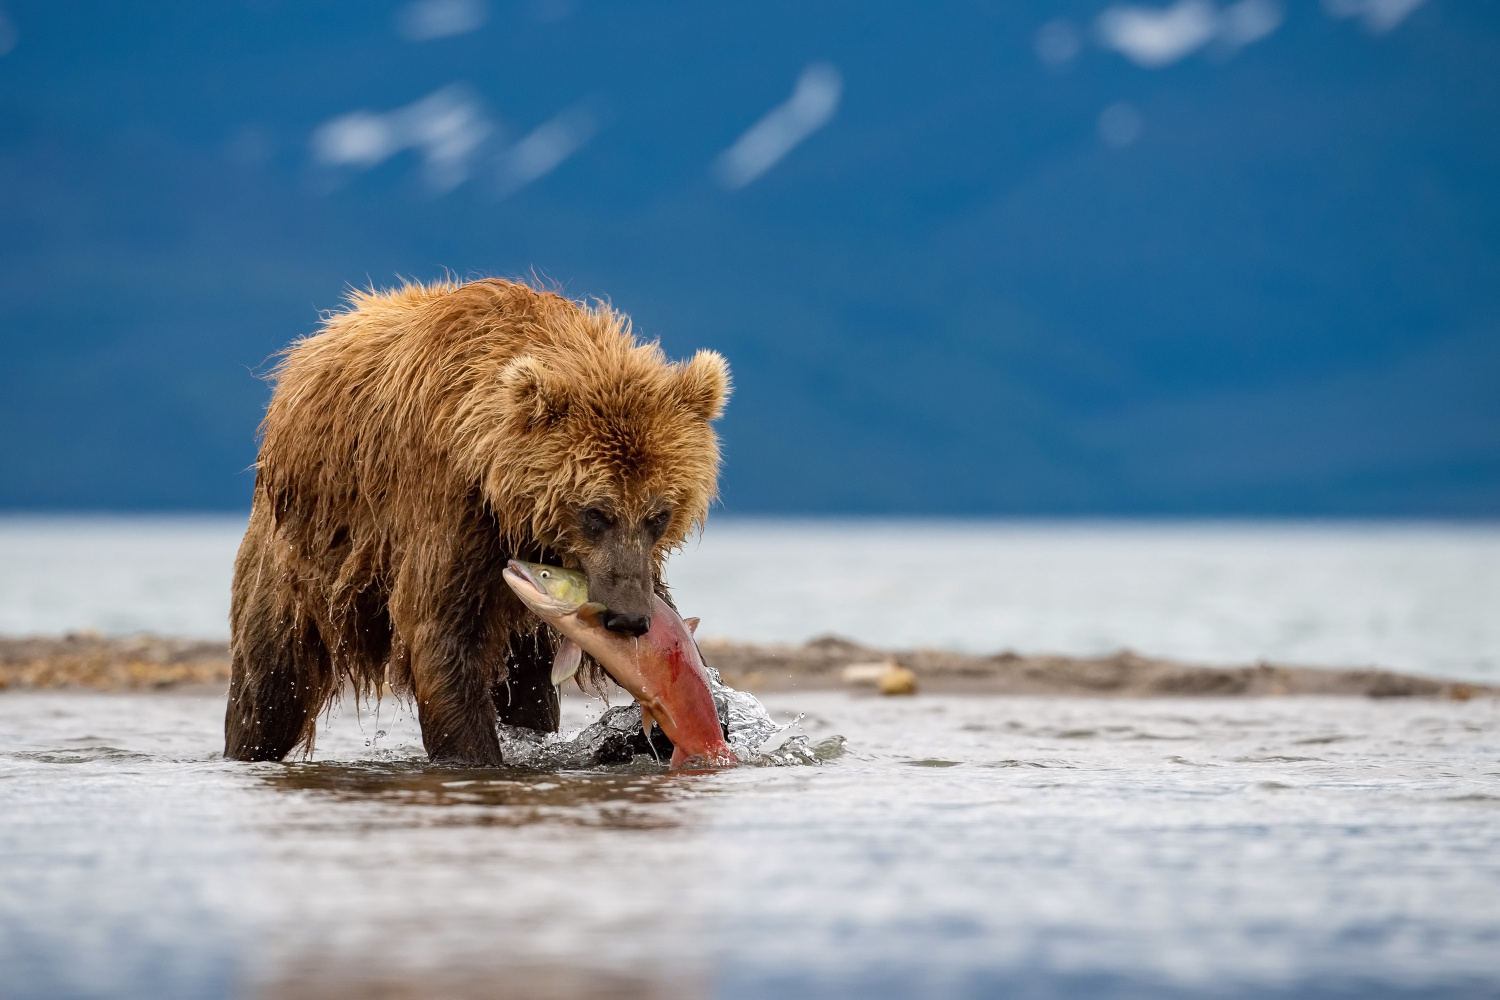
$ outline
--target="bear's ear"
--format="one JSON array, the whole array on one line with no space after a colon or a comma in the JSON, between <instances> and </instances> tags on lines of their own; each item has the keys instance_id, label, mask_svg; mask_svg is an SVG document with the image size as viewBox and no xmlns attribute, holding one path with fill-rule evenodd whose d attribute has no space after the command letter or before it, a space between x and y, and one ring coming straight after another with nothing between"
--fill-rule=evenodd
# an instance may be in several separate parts
<instances>
[{"instance_id":1,"label":"bear's ear","mask_svg":"<svg viewBox=\"0 0 1500 1000\"><path fill-rule=\"evenodd\" d=\"M726 359L716 352L708 350L699 350L693 358L679 366L677 395L683 405L695 415L706 421L715 420L721 415L731 390L731 383Z\"/></svg>"},{"instance_id":2,"label":"bear's ear","mask_svg":"<svg viewBox=\"0 0 1500 1000\"><path fill-rule=\"evenodd\" d=\"M547 428L561 421L568 413L569 399L564 384L533 357L523 355L512 360L500 373L500 388L508 411L529 430Z\"/></svg>"}]
</instances>

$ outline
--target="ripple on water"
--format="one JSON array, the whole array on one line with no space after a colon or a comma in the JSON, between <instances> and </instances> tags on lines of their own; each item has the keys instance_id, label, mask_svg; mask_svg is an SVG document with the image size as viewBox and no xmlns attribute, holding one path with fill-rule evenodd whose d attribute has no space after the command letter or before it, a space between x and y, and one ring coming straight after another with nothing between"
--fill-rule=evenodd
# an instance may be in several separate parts
<instances>
[{"instance_id":1,"label":"ripple on water","mask_svg":"<svg viewBox=\"0 0 1500 1000\"><path fill-rule=\"evenodd\" d=\"M1019 768L1029 768L1044 769L1053 768L1076 769L1079 765L1061 759L1049 758L1041 758L1037 759L1007 759L985 762L979 766L998 769Z\"/></svg>"},{"instance_id":2,"label":"ripple on water","mask_svg":"<svg viewBox=\"0 0 1500 1000\"><path fill-rule=\"evenodd\" d=\"M0 753L0 756L6 756L49 764L85 764L101 762L145 761L156 760L154 755L103 745L40 751L12 751Z\"/></svg>"}]
</instances>

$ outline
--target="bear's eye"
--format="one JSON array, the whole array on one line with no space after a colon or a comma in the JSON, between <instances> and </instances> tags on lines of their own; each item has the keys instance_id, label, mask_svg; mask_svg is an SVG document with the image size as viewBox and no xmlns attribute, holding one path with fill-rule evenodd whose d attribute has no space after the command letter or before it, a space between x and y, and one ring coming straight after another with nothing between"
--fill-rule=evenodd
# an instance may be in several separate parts
<instances>
[{"instance_id":1,"label":"bear's eye","mask_svg":"<svg viewBox=\"0 0 1500 1000\"><path fill-rule=\"evenodd\" d=\"M580 515L583 528L588 533L592 534L605 531L613 524L612 520L606 512L596 507L590 507L583 510Z\"/></svg>"},{"instance_id":2,"label":"bear's eye","mask_svg":"<svg viewBox=\"0 0 1500 1000\"><path fill-rule=\"evenodd\" d=\"M672 514L670 510L662 510L649 515L646 521L647 528L657 539L664 533L670 522Z\"/></svg>"}]
</instances>

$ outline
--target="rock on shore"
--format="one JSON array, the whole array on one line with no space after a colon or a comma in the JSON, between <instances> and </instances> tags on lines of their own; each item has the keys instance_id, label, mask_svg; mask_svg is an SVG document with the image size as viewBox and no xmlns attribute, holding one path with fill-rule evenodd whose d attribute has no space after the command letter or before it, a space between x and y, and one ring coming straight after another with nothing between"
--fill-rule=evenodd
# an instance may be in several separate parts
<instances>
[{"instance_id":1,"label":"rock on shore","mask_svg":"<svg viewBox=\"0 0 1500 1000\"><path fill-rule=\"evenodd\" d=\"M705 659L733 687L752 691L843 688L874 693L882 665L893 664L911 671L922 692L1012 695L1147 696L1240 696L1325 695L1462 699L1500 696L1495 687L1374 669L1329 669L1263 663L1229 667L1203 666L1141 656L1128 651L1097 658L1005 653L982 657L931 649L888 653L830 636L801 645L755 645L708 639L700 645ZM77 688L118 691L227 685L230 670L226 643L144 635L118 638L80 632L61 638L0 638L0 690Z\"/></svg>"}]
</instances>

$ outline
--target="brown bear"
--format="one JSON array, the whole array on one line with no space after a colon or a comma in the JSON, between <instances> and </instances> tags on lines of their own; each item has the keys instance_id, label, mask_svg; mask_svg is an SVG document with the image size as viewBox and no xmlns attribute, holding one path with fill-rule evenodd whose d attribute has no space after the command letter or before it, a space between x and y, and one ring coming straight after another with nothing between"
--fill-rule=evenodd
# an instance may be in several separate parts
<instances>
[{"instance_id":1,"label":"brown bear","mask_svg":"<svg viewBox=\"0 0 1500 1000\"><path fill-rule=\"evenodd\" d=\"M480 279L354 293L347 308L284 352L262 428L253 510L235 565L231 614L232 677L226 716L226 757L278 761L298 746L311 750L317 716L347 682L359 696L380 695L383 681L415 702L427 752L433 761L478 765L501 764L496 720L550 732L559 726L559 702L549 677L554 638L505 586L500 573L511 557L581 569L609 629L644 634L666 555L702 525L717 488L720 449L710 423L720 415L729 391L728 367L718 353L700 350L689 362L669 363L656 343L638 343L625 316L606 305L587 306L521 283Z\"/></svg>"}]
</instances>

